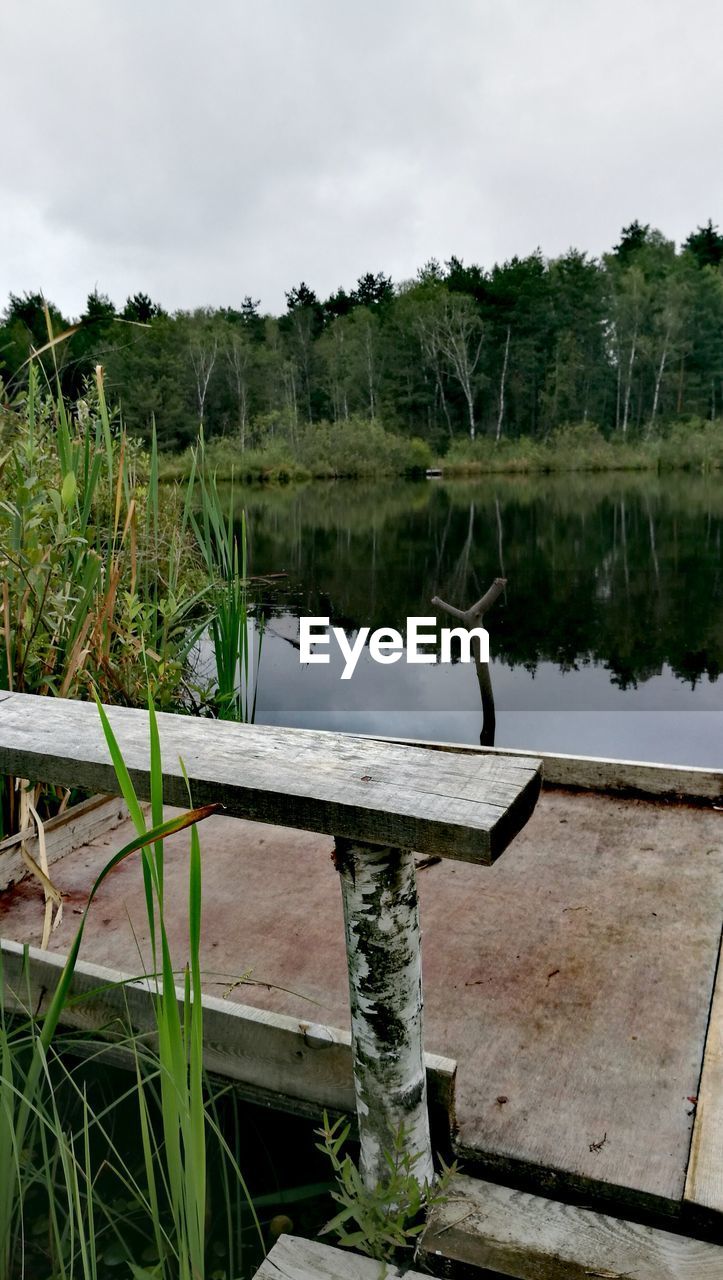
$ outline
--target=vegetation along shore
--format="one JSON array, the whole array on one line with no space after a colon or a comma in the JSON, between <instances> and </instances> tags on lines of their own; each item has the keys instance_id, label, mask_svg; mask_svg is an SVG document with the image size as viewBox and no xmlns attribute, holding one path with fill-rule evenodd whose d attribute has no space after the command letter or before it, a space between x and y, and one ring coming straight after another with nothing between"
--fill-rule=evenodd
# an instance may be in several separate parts
<instances>
[{"instance_id":1,"label":"vegetation along shore","mask_svg":"<svg viewBox=\"0 0 723 1280\"><path fill-rule=\"evenodd\" d=\"M369 272L324 300L303 282L287 291L284 314L265 315L249 295L233 305L168 313L145 293L136 293L120 308L98 290L88 297L84 314L72 321L39 294L11 295L0 325L0 374L5 402L12 404L25 392L30 358L35 352L42 380L57 381L67 403L83 399L98 364L103 366L109 396L121 406L126 432L149 443L154 429L165 476L187 475L200 425L217 472L265 482L316 477L417 473L441 462L446 473L683 467L711 470L722 462L723 236L711 222L693 231L679 248L658 231L636 221L624 228L615 247L598 260L575 248L552 260L537 252L486 268L451 257L445 264L429 260L412 279L395 283L381 272Z\"/></svg>"}]
</instances>

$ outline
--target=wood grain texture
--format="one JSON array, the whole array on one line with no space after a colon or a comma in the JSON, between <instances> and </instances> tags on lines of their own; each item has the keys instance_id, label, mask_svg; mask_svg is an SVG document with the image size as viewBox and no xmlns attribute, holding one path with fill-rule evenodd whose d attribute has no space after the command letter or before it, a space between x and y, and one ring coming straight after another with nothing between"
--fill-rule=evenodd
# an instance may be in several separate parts
<instances>
[{"instance_id":1,"label":"wood grain texture","mask_svg":"<svg viewBox=\"0 0 723 1280\"><path fill-rule=\"evenodd\" d=\"M68 854L114 829L127 818L128 812L124 802L116 796L95 796L72 807L60 815L49 819L44 825L48 865L52 865ZM0 842L0 891L5 890L31 873L20 852L20 835L14 835ZM37 836L33 830L26 842L26 849L37 861L39 853Z\"/></svg>"},{"instance_id":2,"label":"wood grain texture","mask_svg":"<svg viewBox=\"0 0 723 1280\"><path fill-rule=\"evenodd\" d=\"M486 755L452 756L343 734L227 723L159 713L166 803L187 806L187 795L178 757L186 764L195 804L222 801L228 814L483 864L494 862L529 819L541 788L541 763L535 758ZM93 704L13 693L0 702L0 771L41 781L112 792L118 788L97 711ZM149 796L148 713L124 708L108 708L108 714L139 796Z\"/></svg>"},{"instance_id":3,"label":"wood grain texture","mask_svg":"<svg viewBox=\"0 0 723 1280\"><path fill-rule=\"evenodd\" d=\"M723 804L723 770L697 766L680 766L664 763L631 761L537 751L533 754L543 762L543 784L546 788L557 787L687 802L697 804ZM496 748L448 742L424 742L414 739L368 735L373 741L388 742L463 755L488 755L508 758L527 757L530 753L511 748Z\"/></svg>"},{"instance_id":4,"label":"wood grain texture","mask_svg":"<svg viewBox=\"0 0 723 1280\"><path fill-rule=\"evenodd\" d=\"M685 1202L693 1207L723 1215L723 958L719 958L717 978L711 1009L704 1054L685 1190Z\"/></svg>"},{"instance_id":5,"label":"wood grain texture","mask_svg":"<svg viewBox=\"0 0 723 1280\"><path fill-rule=\"evenodd\" d=\"M282 1234L255 1275L255 1280L402 1280L425 1280L420 1272L408 1270L402 1271L391 1265L384 1265L347 1250L338 1249L318 1241L312 1241L289 1235Z\"/></svg>"},{"instance_id":6,"label":"wood grain texture","mask_svg":"<svg viewBox=\"0 0 723 1280\"><path fill-rule=\"evenodd\" d=\"M273 1101L276 1106L306 1115L320 1116L323 1110L354 1113L355 1104L349 1032L204 994L204 1063L209 1073L235 1080L242 1095L252 1101ZM78 962L70 997L83 997L65 1006L61 1024L84 1031L102 1033L117 1041L129 1026L147 1036L155 1025L149 982L102 966ZM3 999L6 1009L43 1011L57 984L66 957L28 946L26 959L21 944L2 939ZM427 1088L434 1122L437 1149L449 1150L454 1119L454 1088L456 1063L446 1058L426 1053ZM116 1061L133 1067L133 1060L121 1052L114 1055ZM179 1003L183 1004L183 989L177 988Z\"/></svg>"},{"instance_id":7,"label":"wood grain texture","mask_svg":"<svg viewBox=\"0 0 723 1280\"><path fill-rule=\"evenodd\" d=\"M449 1202L433 1211L422 1240L422 1256L439 1267L442 1260L488 1269L521 1280L721 1280L723 1273L723 1251L721 1247L508 1188L459 1175L453 1181Z\"/></svg>"}]
</instances>

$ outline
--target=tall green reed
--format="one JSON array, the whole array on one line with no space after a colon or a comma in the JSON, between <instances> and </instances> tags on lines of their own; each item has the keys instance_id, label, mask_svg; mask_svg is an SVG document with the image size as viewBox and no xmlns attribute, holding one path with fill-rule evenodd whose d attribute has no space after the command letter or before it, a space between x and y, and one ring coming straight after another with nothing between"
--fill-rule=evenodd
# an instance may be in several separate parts
<instances>
[{"instance_id":1,"label":"tall green reed","mask_svg":"<svg viewBox=\"0 0 723 1280\"><path fill-rule=\"evenodd\" d=\"M143 705L148 683L158 703L176 710L194 705L187 674L190 657L204 624L203 601L208 589L194 587L187 565L195 550L185 507L174 489L161 502L155 434L147 457L109 412L100 366L86 399L69 411L62 398L42 392L38 368L30 365L26 394L6 412L12 446L3 464L0 506L0 689L78 698L96 686L105 701ZM0 837L18 830L18 803L12 779L0 785Z\"/></svg>"},{"instance_id":2,"label":"tall green reed","mask_svg":"<svg viewBox=\"0 0 723 1280\"><path fill-rule=\"evenodd\" d=\"M198 508L188 502L187 511L212 588L211 592L212 608L208 624L215 660L215 688L213 702L219 718L251 723L255 718L258 687L258 674L263 638L263 616L257 615L257 626L251 608L248 568L248 530L245 510L240 512L240 539L237 532L234 488L232 479L227 502L223 500L219 492L215 473L209 471L206 462L205 443L201 434L197 448L193 452L187 495L197 496Z\"/></svg>"},{"instance_id":3,"label":"tall green reed","mask_svg":"<svg viewBox=\"0 0 723 1280\"><path fill-rule=\"evenodd\" d=\"M82 1276L95 1276L93 1179L88 1133L94 1122L87 1115L80 1153L64 1134L48 1084L48 1062L57 1029L67 1002L90 907L105 878L132 853L141 853L152 956L157 1049L151 1060L159 1085L162 1137L158 1140L152 1123L148 1091L148 1055L133 1044L140 1129L146 1187L143 1196L153 1228L158 1259L154 1276L201 1280L205 1274L206 1156L207 1123L203 1074L203 1023L200 964L201 858L197 824L219 807L211 804L164 821L162 802L162 762L155 709L151 698L149 711L151 774L151 823L148 827L104 707L97 705L121 792L125 799L138 834L108 861L93 884L61 976L44 1017L11 1030L4 1009L0 1017L0 1279L9 1280L13 1246L21 1235L27 1152L39 1142L49 1160L51 1134L67 1205L65 1219L78 1243ZM178 1000L164 913L163 840L186 827L191 827L189 886L189 960L185 968L182 1001ZM236 1178L244 1185L235 1155L221 1142ZM144 1269L135 1267L136 1280ZM63 1232L56 1223L58 1241Z\"/></svg>"}]
</instances>

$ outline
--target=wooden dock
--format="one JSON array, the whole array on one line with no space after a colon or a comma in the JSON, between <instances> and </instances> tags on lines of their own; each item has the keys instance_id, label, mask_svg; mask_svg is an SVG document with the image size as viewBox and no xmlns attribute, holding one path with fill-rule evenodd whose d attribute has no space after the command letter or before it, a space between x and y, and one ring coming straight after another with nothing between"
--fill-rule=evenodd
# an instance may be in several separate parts
<instances>
[{"instance_id":1,"label":"wooden dock","mask_svg":"<svg viewBox=\"0 0 723 1280\"><path fill-rule=\"evenodd\" d=\"M439 760L425 828L414 830L423 937L426 1071L431 1098L449 1115L456 1069L455 1149L467 1174L523 1189L529 1196L579 1202L694 1235L723 1240L723 966L719 966L723 917L723 786L720 772L543 756L546 784L534 811L518 809L515 843L498 859L507 836L490 814L475 838L466 812L457 858L441 857L429 824L450 841L449 786L462 801L479 782L479 762L520 758L513 753L389 743L384 747ZM327 740L331 771L326 798L338 808L318 830L289 829L293 802L253 796L266 821L214 816L201 827L204 871L203 968L213 1018L210 1048L214 1069L234 1076L249 1095L306 1113L353 1104L348 988L342 907L330 833L369 800L353 771L360 759L401 827L414 823L409 754L396 758L370 739L364 755L346 735L318 735ZM133 934L147 947L142 878L132 859L114 871L93 908L82 950L83 962L127 973L138 969ZM60 956L67 947L93 875L128 835L121 825L55 863L52 876L66 898L65 917L50 946ZM42 925L42 893L27 879L0 896L0 934L17 943L38 943ZM172 945L180 963L184 957L187 839L181 834L166 841L166 893ZM87 739L68 745L63 781L74 757L89 753ZM687 1262L660 1275L695 1277ZM273 730L268 753L273 758L286 731ZM291 768L281 775L283 788L301 788ZM713 1280L717 1263L709 1254L700 1278ZM227 776L241 792L242 768ZM0 727L0 768L7 736ZM586 1274L552 1269L545 1276ZM506 810L512 793L497 793ZM107 770L96 783L108 787Z\"/></svg>"}]
</instances>

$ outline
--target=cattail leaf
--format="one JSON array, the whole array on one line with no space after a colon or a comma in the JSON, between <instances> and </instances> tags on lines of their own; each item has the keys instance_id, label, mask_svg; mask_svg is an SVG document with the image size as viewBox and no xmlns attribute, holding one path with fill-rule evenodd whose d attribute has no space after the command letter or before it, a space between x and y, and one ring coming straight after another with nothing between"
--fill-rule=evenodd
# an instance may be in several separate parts
<instances>
[{"instance_id":1,"label":"cattail leaf","mask_svg":"<svg viewBox=\"0 0 723 1280\"><path fill-rule=\"evenodd\" d=\"M64 478L61 491L61 498L64 509L67 509L75 502L77 494L77 481L74 471L68 471Z\"/></svg>"}]
</instances>

